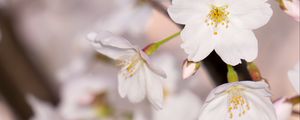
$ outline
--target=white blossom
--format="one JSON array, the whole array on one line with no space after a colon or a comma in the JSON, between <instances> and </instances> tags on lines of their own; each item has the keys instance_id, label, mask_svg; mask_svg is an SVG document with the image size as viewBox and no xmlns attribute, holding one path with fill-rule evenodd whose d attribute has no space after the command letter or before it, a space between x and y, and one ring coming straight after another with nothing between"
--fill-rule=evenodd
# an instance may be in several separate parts
<instances>
[{"instance_id":1,"label":"white blossom","mask_svg":"<svg viewBox=\"0 0 300 120\"><path fill-rule=\"evenodd\" d=\"M119 62L121 69L118 75L118 85L119 93L122 98L128 97L129 101L134 103L142 101L146 96L152 104L155 109L161 109L163 105L162 106L163 100L163 93L162 80L167 77L164 72L159 68L151 64L149 57L140 49L136 47L129 43L126 39L116 36L111 33L107 32L100 32L99 34L95 33L91 33L87 36L91 43L98 52L107 56Z\"/></svg>"},{"instance_id":2,"label":"white blossom","mask_svg":"<svg viewBox=\"0 0 300 120\"><path fill-rule=\"evenodd\" d=\"M168 10L170 17L177 23L186 25L181 33L181 37L183 41L181 48L182 47L188 55L188 60L196 62L200 61L207 57L214 49L226 64L236 65L241 63L241 59L245 59L247 61L253 61L257 57L258 49L257 40L252 30L259 28L267 23L272 15L272 10L266 0L173 0L172 5Z\"/></svg>"},{"instance_id":3,"label":"white blossom","mask_svg":"<svg viewBox=\"0 0 300 120\"><path fill-rule=\"evenodd\" d=\"M200 114L199 120L277 120L276 114L272 103L270 99L271 95L269 91L268 86L265 82L261 81L260 82L246 81L241 82L237 82L224 84L216 88L210 93L205 102Z\"/></svg>"}]
</instances>

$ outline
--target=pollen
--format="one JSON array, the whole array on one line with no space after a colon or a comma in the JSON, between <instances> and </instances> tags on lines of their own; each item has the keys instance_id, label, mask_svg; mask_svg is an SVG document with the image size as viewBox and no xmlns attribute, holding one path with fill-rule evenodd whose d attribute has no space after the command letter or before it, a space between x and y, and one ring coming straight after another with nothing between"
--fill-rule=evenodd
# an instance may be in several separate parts
<instances>
[{"instance_id":1,"label":"pollen","mask_svg":"<svg viewBox=\"0 0 300 120\"><path fill-rule=\"evenodd\" d=\"M214 35L218 35L218 32L216 31L215 30Z\"/></svg>"},{"instance_id":2,"label":"pollen","mask_svg":"<svg viewBox=\"0 0 300 120\"><path fill-rule=\"evenodd\" d=\"M129 59L121 60L119 61L118 66L120 66L124 68L126 70L122 73L123 75L126 79L133 77L138 69L139 69L140 64L143 60L138 53L137 55L135 55Z\"/></svg>"},{"instance_id":3,"label":"pollen","mask_svg":"<svg viewBox=\"0 0 300 120\"><path fill-rule=\"evenodd\" d=\"M229 15L230 13L226 10L228 9L228 5L220 6L221 7L213 5L212 4L209 14L208 14L206 19L205 22L208 25L206 26L211 26L215 28L218 28L220 26L225 26L223 27L228 28L229 20ZM214 32L214 35L218 35L217 32Z\"/></svg>"},{"instance_id":4,"label":"pollen","mask_svg":"<svg viewBox=\"0 0 300 120\"><path fill-rule=\"evenodd\" d=\"M250 106L246 98L243 94L244 89L238 86L234 86L236 87L231 87L231 88L227 90L228 98L228 114L230 119L234 119L234 117L241 117L247 113L250 109Z\"/></svg>"}]
</instances>

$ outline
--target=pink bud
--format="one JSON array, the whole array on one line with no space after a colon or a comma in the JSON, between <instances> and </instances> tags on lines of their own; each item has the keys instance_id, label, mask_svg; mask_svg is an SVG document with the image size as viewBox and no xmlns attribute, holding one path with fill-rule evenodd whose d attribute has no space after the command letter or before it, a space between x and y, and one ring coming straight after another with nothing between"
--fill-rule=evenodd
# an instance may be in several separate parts
<instances>
[{"instance_id":1,"label":"pink bud","mask_svg":"<svg viewBox=\"0 0 300 120\"><path fill-rule=\"evenodd\" d=\"M183 64L183 73L182 75L183 79L187 79L189 77L194 75L200 67L200 62L196 62L185 60Z\"/></svg>"}]
</instances>

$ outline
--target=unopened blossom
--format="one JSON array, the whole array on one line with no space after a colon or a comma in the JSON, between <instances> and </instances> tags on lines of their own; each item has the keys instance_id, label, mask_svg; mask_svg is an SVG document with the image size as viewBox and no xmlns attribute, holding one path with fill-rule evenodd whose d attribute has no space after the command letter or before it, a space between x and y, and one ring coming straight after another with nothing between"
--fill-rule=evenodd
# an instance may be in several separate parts
<instances>
[{"instance_id":1,"label":"unopened blossom","mask_svg":"<svg viewBox=\"0 0 300 120\"><path fill-rule=\"evenodd\" d=\"M299 64L300 63L296 64L296 65L293 70L289 71L288 74L289 79L291 82L291 83L296 91L297 91L298 94L300 94L300 85L299 87L300 83L299 68L300 67Z\"/></svg>"},{"instance_id":2,"label":"unopened blossom","mask_svg":"<svg viewBox=\"0 0 300 120\"><path fill-rule=\"evenodd\" d=\"M247 61L253 61L257 57L258 47L257 39L252 30L259 28L267 23L272 15L272 10L266 0L173 0L172 5L168 10L169 15L176 23L186 25L180 35L183 41L181 46L188 55L188 60L196 62L200 61L207 57L214 49L224 62L231 65L236 65L241 63L241 59L245 59Z\"/></svg>"},{"instance_id":3,"label":"unopened blossom","mask_svg":"<svg viewBox=\"0 0 300 120\"><path fill-rule=\"evenodd\" d=\"M300 21L299 14L299 4L300 6L299 0L279 0L280 6L283 11L290 16L295 20L299 22Z\"/></svg>"},{"instance_id":4,"label":"unopened blossom","mask_svg":"<svg viewBox=\"0 0 300 120\"><path fill-rule=\"evenodd\" d=\"M149 57L140 49L135 46L131 44L125 39L121 37L116 36L109 32L102 32L98 33L89 33L88 37L91 43L98 52L107 56L119 62L121 69L118 75L118 85L119 93L122 98L127 97L131 102L136 103L142 101L146 96L154 108L158 109L162 108L163 98L163 93L162 80L167 77L164 72L159 68L151 64Z\"/></svg>"},{"instance_id":5,"label":"unopened blossom","mask_svg":"<svg viewBox=\"0 0 300 120\"><path fill-rule=\"evenodd\" d=\"M224 84L216 88L210 93L205 102L200 113L199 120L277 120L276 114L272 103L270 98L271 96L270 92L266 83L262 81L258 82L248 81L242 82L236 82Z\"/></svg>"},{"instance_id":6,"label":"unopened blossom","mask_svg":"<svg viewBox=\"0 0 300 120\"><path fill-rule=\"evenodd\" d=\"M200 67L200 63L198 62L194 62L186 60L185 60L183 64L182 78L185 79L186 79L191 76L192 76L197 72Z\"/></svg>"}]
</instances>

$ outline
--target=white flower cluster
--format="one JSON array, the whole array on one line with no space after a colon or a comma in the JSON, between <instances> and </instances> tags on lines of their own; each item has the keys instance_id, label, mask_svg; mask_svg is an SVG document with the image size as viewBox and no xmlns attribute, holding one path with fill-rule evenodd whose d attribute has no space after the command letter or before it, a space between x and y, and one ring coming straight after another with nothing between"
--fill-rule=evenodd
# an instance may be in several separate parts
<instances>
[{"instance_id":1,"label":"white flower cluster","mask_svg":"<svg viewBox=\"0 0 300 120\"><path fill-rule=\"evenodd\" d=\"M141 103L145 99L151 104L154 109L150 111L152 114L152 120L252 120L285 120L290 116L292 104L284 105L278 104L275 111L271 98L270 86L264 80L258 81L237 81L224 84L216 87L210 93L203 104L193 92L185 88L180 92L175 92L178 88L169 89L168 85L173 86L178 83L168 79L177 79L173 75L178 73L175 68L166 69L166 65L173 62L162 63L165 59L173 59L166 57L157 63L153 62L150 56L162 43L151 44L144 49L142 49L132 44L126 39L115 34L128 29L135 34L142 31L136 27L130 28L131 24L136 24L144 23L150 12L150 5L143 3L147 1L141 0L137 2L143 5L136 7L136 0L127 0L119 3L130 3L129 7L120 8L122 11L109 19L106 23L119 23L110 29L113 33L104 31L88 33L87 37L92 47L99 53L108 57L117 63L120 69L117 74L118 84L116 88L121 98L127 98L132 103L136 104ZM172 0L172 4L167 10L170 17L174 22L184 25L184 27L180 34L182 41L181 47L187 55L187 59L184 63L183 76L184 79L195 74L200 67L200 62L215 51L228 66L234 66L239 64L244 60L251 62L255 60L258 54L258 41L253 31L267 24L273 13L272 9L266 0ZM100 117L106 120L113 120L118 118L102 117L105 116L110 116L110 112L118 112L109 103L114 99L104 100L106 91L113 88L108 88L105 82L96 81L97 78L93 78L89 82L78 80L63 89L62 96L62 101L58 108L53 108L30 96L29 100L35 109L36 114L33 120L59 119L86 119L93 120ZM132 115L125 119L134 120L145 120L149 119L142 112L134 108ZM295 89L299 92L299 66L297 72L288 72ZM279 113L278 108L287 108L288 112L284 115ZM143 11L143 20L134 18ZM138 14L127 14L133 11ZM45 109L46 113L40 111L40 109ZM58 109L59 113L56 112L52 109Z\"/></svg>"}]
</instances>

